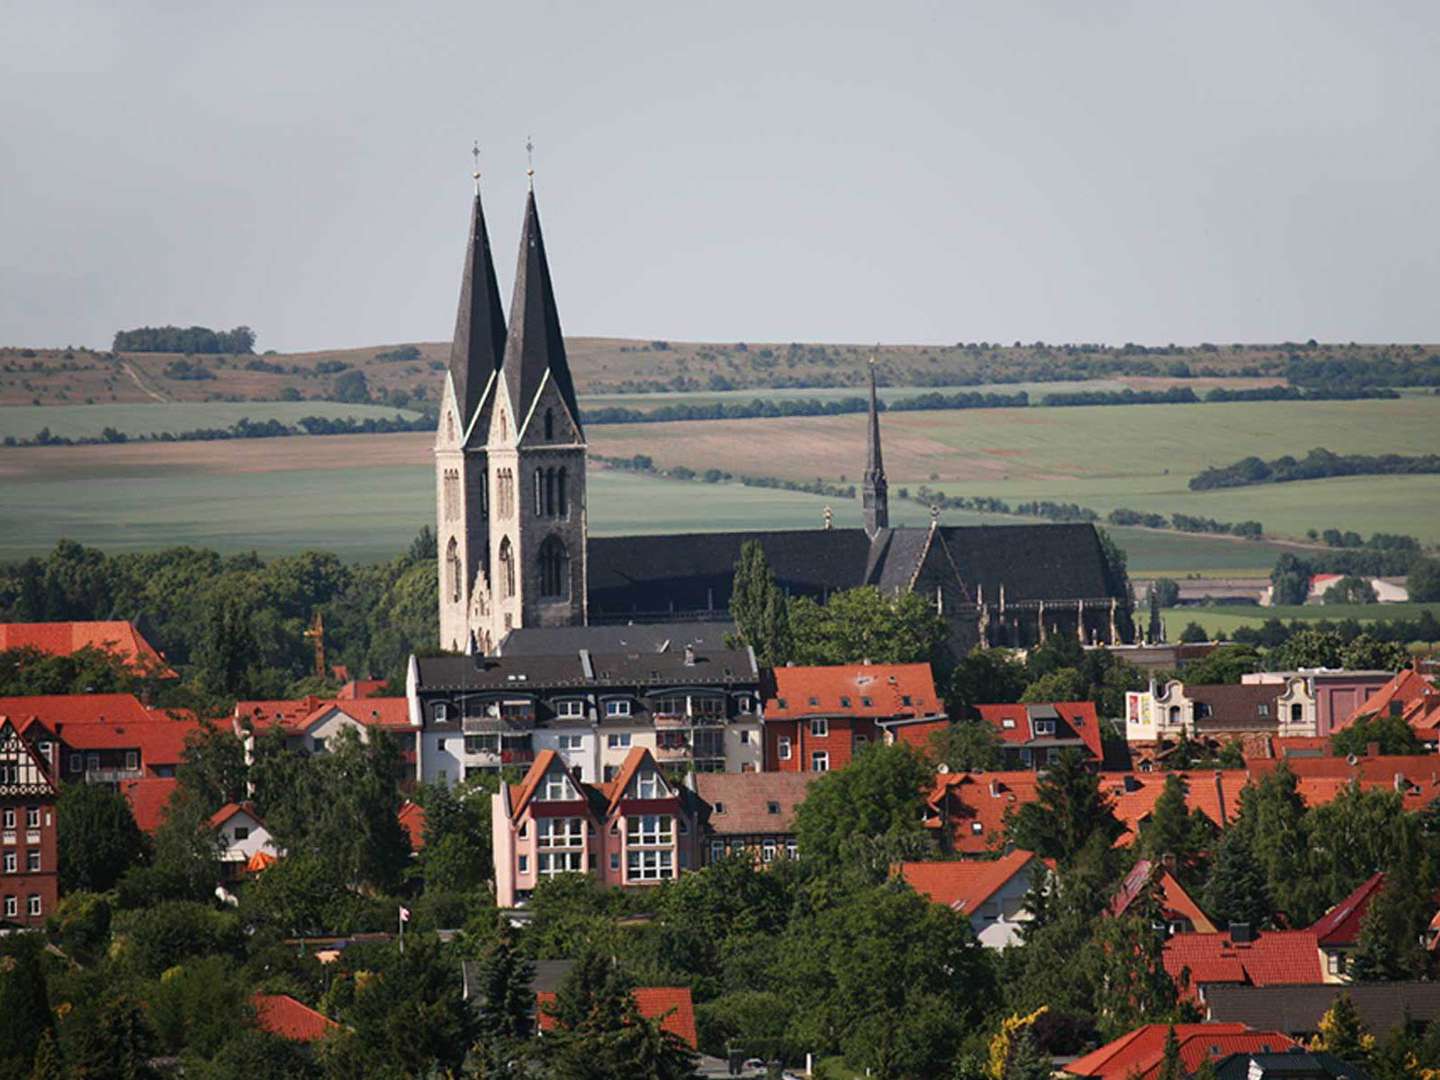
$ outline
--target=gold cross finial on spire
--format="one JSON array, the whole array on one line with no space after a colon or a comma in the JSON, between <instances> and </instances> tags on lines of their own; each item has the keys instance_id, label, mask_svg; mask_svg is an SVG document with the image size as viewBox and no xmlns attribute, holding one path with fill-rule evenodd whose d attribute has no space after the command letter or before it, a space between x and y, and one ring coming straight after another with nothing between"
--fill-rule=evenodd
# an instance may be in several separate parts
<instances>
[{"instance_id":1,"label":"gold cross finial on spire","mask_svg":"<svg viewBox=\"0 0 1440 1080\"><path fill-rule=\"evenodd\" d=\"M478 140L475 140L472 150L472 154L474 166L472 175L475 183L476 194L479 195L479 183L481 175L479 164L479 160L480 152L478 144Z\"/></svg>"},{"instance_id":2,"label":"gold cross finial on spire","mask_svg":"<svg viewBox=\"0 0 1440 1080\"><path fill-rule=\"evenodd\" d=\"M533 137L527 135L527 140L525 146L527 153L527 175L532 192L533 190L533 179L534 175L533 160Z\"/></svg>"}]
</instances>

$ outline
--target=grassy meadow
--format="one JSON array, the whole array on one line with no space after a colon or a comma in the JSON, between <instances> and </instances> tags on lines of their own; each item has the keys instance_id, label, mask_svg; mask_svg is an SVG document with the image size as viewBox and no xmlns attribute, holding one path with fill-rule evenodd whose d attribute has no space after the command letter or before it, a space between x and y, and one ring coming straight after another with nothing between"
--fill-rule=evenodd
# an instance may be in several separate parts
<instances>
[{"instance_id":1,"label":"grassy meadow","mask_svg":"<svg viewBox=\"0 0 1440 1080\"><path fill-rule=\"evenodd\" d=\"M1176 639L1185 625L1193 621L1205 628L1212 636L1219 632L1232 637L1235 630L1243 626L1257 627L1270 619L1314 621L1329 620L1337 622L1348 619L1364 622L1382 620L1412 619L1427 610L1440 617L1440 604L1401 603L1397 604L1284 606L1270 608L1255 606L1192 606L1164 609L1162 613L1170 639Z\"/></svg>"}]
</instances>

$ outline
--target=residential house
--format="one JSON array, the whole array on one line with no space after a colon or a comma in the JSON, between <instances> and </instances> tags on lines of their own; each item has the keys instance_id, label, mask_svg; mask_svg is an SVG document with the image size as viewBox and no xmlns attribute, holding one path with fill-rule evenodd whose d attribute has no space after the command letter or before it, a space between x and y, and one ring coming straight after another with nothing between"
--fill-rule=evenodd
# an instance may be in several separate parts
<instances>
[{"instance_id":1,"label":"residential house","mask_svg":"<svg viewBox=\"0 0 1440 1080\"><path fill-rule=\"evenodd\" d=\"M238 878L256 856L262 854L274 859L281 854L253 803L242 802L227 804L210 817L209 824L218 836L221 846L222 873L229 881Z\"/></svg>"},{"instance_id":2,"label":"residential house","mask_svg":"<svg viewBox=\"0 0 1440 1080\"><path fill-rule=\"evenodd\" d=\"M998 851L1003 845L1007 815L1037 798L1038 774L1029 770L998 772L950 772L942 767L931 790L927 793L924 826L935 834L941 848L958 854L981 855Z\"/></svg>"},{"instance_id":3,"label":"residential house","mask_svg":"<svg viewBox=\"0 0 1440 1080\"><path fill-rule=\"evenodd\" d=\"M1148 890L1153 889L1159 908L1159 917L1163 922L1167 936L1182 933L1218 933L1217 928L1169 870L1163 865L1142 858L1137 861L1120 885L1107 910L1112 917L1120 917L1133 909Z\"/></svg>"},{"instance_id":4,"label":"residential house","mask_svg":"<svg viewBox=\"0 0 1440 1080\"><path fill-rule=\"evenodd\" d=\"M1064 1074L1094 1080L1152 1080L1160 1075L1164 1065L1166 1041L1173 1029L1179 1048L1182 1067L1187 1077L1208 1061L1213 1065L1237 1053L1284 1051L1296 1046L1295 1042L1280 1031L1257 1031L1238 1023L1212 1024L1146 1024L1063 1066Z\"/></svg>"},{"instance_id":5,"label":"residential house","mask_svg":"<svg viewBox=\"0 0 1440 1080\"><path fill-rule=\"evenodd\" d=\"M1310 927L1316 938L1323 959L1325 982L1345 983L1350 981L1350 959L1357 947L1362 923L1373 899L1384 888L1385 874L1378 871L1330 909Z\"/></svg>"},{"instance_id":6,"label":"residential house","mask_svg":"<svg viewBox=\"0 0 1440 1080\"><path fill-rule=\"evenodd\" d=\"M0 925L40 926L54 909L58 898L58 858L55 780L35 750L22 738L11 721L0 718Z\"/></svg>"},{"instance_id":7,"label":"residential house","mask_svg":"<svg viewBox=\"0 0 1440 1080\"><path fill-rule=\"evenodd\" d=\"M1236 924L1223 933L1180 933L1170 938L1164 945L1164 964L1180 991L1182 998L1204 1005L1208 988L1214 985L1316 985L1324 982L1317 939L1313 930L1255 932L1252 928Z\"/></svg>"},{"instance_id":8,"label":"residential house","mask_svg":"<svg viewBox=\"0 0 1440 1080\"><path fill-rule=\"evenodd\" d=\"M420 727L419 776L423 782L449 782L534 761L545 749L554 752L589 785L615 778L632 748L646 748L662 765L682 772L759 771L763 763L759 670L752 651L688 644L673 649L662 641L653 651L592 654L587 648L556 656L519 655L411 658L406 688L413 721Z\"/></svg>"},{"instance_id":9,"label":"residential house","mask_svg":"<svg viewBox=\"0 0 1440 1080\"><path fill-rule=\"evenodd\" d=\"M1391 676L1382 684L1356 702L1348 714L1342 716L1336 727L1341 728L1347 727L1363 717L1371 717L1379 715L1404 716L1414 705L1434 692L1436 688L1433 675L1424 673L1419 661Z\"/></svg>"},{"instance_id":10,"label":"residential house","mask_svg":"<svg viewBox=\"0 0 1440 1080\"><path fill-rule=\"evenodd\" d=\"M1220 646L1218 642L1182 643L1154 643L1118 644L1087 646L1085 650L1097 649L1106 651L1134 666L1146 671L1167 672L1183 672L1188 665L1203 659ZM1137 608L1137 617L1143 617L1143 611Z\"/></svg>"},{"instance_id":11,"label":"residential house","mask_svg":"<svg viewBox=\"0 0 1440 1080\"><path fill-rule=\"evenodd\" d=\"M396 741L401 753L403 780L415 778L417 733L407 699L402 697L368 697L326 698L310 695L299 699L237 701L232 718L234 731L244 744L247 762L253 762L257 737L276 732L282 735L286 748L313 754L326 752L343 730L354 730L362 741L369 740L371 730L387 731Z\"/></svg>"},{"instance_id":12,"label":"residential house","mask_svg":"<svg viewBox=\"0 0 1440 1080\"><path fill-rule=\"evenodd\" d=\"M937 693L930 664L862 664L853 665L780 667L766 672L764 717L766 770L788 772L822 772L845 767L857 751L886 737L888 733L915 724L938 725L946 719L943 705Z\"/></svg>"},{"instance_id":13,"label":"residential house","mask_svg":"<svg viewBox=\"0 0 1440 1080\"><path fill-rule=\"evenodd\" d=\"M492 829L497 905L508 909L524 901L542 880L564 873L584 872L611 886L642 887L678 877L682 870L698 866L701 839L694 793L667 780L653 754L643 747L632 747L614 780L597 785L582 781L554 750L541 750L520 784L502 784L492 801Z\"/></svg>"},{"instance_id":14,"label":"residential house","mask_svg":"<svg viewBox=\"0 0 1440 1080\"><path fill-rule=\"evenodd\" d=\"M1151 744L1178 741L1186 738L1218 747L1229 741L1257 733L1286 737L1315 735L1315 710L1306 681L1297 675L1284 683L1191 685L1173 679L1158 687L1153 681L1147 690L1126 692L1126 738L1129 743Z\"/></svg>"},{"instance_id":15,"label":"residential house","mask_svg":"<svg viewBox=\"0 0 1440 1080\"><path fill-rule=\"evenodd\" d=\"M1127 829L1117 842L1124 846L1132 843L1150 817L1169 777L1177 777L1183 785L1187 810L1201 812L1219 829L1226 827L1238 812L1240 793L1249 777L1241 770L1196 770L1189 772L1101 774L1101 789L1112 798L1114 815Z\"/></svg>"},{"instance_id":16,"label":"residential house","mask_svg":"<svg viewBox=\"0 0 1440 1080\"><path fill-rule=\"evenodd\" d=\"M637 1011L647 1019L659 1021L661 1028L675 1036L692 1050L698 1049L698 1037L694 1007L690 987L636 987L631 992ZM557 1022L551 1012L556 1000L556 992L543 990L535 993L540 1032L555 1030Z\"/></svg>"},{"instance_id":17,"label":"residential house","mask_svg":"<svg viewBox=\"0 0 1440 1080\"><path fill-rule=\"evenodd\" d=\"M171 712L144 706L133 694L49 695L0 698L0 716L10 716L22 738L34 747L55 778L62 782L116 783L134 779L174 776L182 759L187 737L200 728L198 723L179 710Z\"/></svg>"},{"instance_id":18,"label":"residential house","mask_svg":"<svg viewBox=\"0 0 1440 1080\"><path fill-rule=\"evenodd\" d=\"M164 822L167 816L171 800L179 784L178 778L170 777L151 777L119 781L118 789L128 802L135 822L142 832L152 836Z\"/></svg>"},{"instance_id":19,"label":"residential house","mask_svg":"<svg viewBox=\"0 0 1440 1080\"><path fill-rule=\"evenodd\" d=\"M1232 1053L1213 1067L1217 1080L1371 1080L1373 1074L1366 1068L1356 1062L1343 1060L1330 1054L1296 1047L1284 1052L1245 1051Z\"/></svg>"},{"instance_id":20,"label":"residential house","mask_svg":"<svg viewBox=\"0 0 1440 1080\"><path fill-rule=\"evenodd\" d=\"M977 939L985 948L1002 949L1020 942L1025 924L1032 918L1025 905L1027 894L1048 875L1049 871L1043 861L1033 853L1017 849L995 860L973 860L926 862L904 862L897 865L896 874L918 893L967 916Z\"/></svg>"},{"instance_id":21,"label":"residential house","mask_svg":"<svg viewBox=\"0 0 1440 1080\"><path fill-rule=\"evenodd\" d=\"M1359 671L1319 668L1285 672L1265 672L1242 675L1242 684L1269 684L1284 685L1298 679L1305 684L1282 702L1282 714L1287 708L1292 730L1313 725L1315 737L1328 739L1331 734L1345 725L1357 709L1394 679L1393 672L1377 671ZM1303 711L1297 714L1296 705Z\"/></svg>"},{"instance_id":22,"label":"residential house","mask_svg":"<svg viewBox=\"0 0 1440 1080\"><path fill-rule=\"evenodd\" d=\"M426 817L424 808L414 801L407 799L402 804L396 816L407 836L412 853L418 854L423 848Z\"/></svg>"},{"instance_id":23,"label":"residential house","mask_svg":"<svg viewBox=\"0 0 1440 1080\"><path fill-rule=\"evenodd\" d=\"M794 828L795 812L817 774L811 773L746 772L742 773L702 773L693 775L694 789L702 805L704 848L707 863L716 862L728 855L747 854L761 864L768 864L780 858L796 858L800 855Z\"/></svg>"},{"instance_id":24,"label":"residential house","mask_svg":"<svg viewBox=\"0 0 1440 1080\"><path fill-rule=\"evenodd\" d=\"M318 1043L340 1027L336 1022L287 994L254 994L251 999L258 1028L289 1041L307 1044Z\"/></svg>"},{"instance_id":25,"label":"residential house","mask_svg":"<svg viewBox=\"0 0 1440 1080\"><path fill-rule=\"evenodd\" d=\"M991 726L1003 746L1003 769L1040 769L1057 760L1065 750L1074 750L1096 765L1103 759L1102 732L1094 703L1085 701L1026 704L983 704L975 706L981 720Z\"/></svg>"},{"instance_id":26,"label":"residential house","mask_svg":"<svg viewBox=\"0 0 1440 1080\"><path fill-rule=\"evenodd\" d=\"M133 623L126 621L62 621L54 622L0 623L0 652L23 649L33 649L50 656L68 656L87 648L112 653L136 674L168 679L177 677L160 652L154 648Z\"/></svg>"},{"instance_id":27,"label":"residential house","mask_svg":"<svg viewBox=\"0 0 1440 1080\"><path fill-rule=\"evenodd\" d=\"M1372 1033L1385 1033L1402 1024L1427 1026L1440 1020L1440 983L1410 981L1346 985L1268 986L1218 985L1208 988L1206 997L1207 1019L1219 1022L1241 1022L1253 1027L1283 1031L1294 1038L1308 1040L1318 1034L1320 1020L1342 994L1348 996L1365 1028Z\"/></svg>"}]
</instances>

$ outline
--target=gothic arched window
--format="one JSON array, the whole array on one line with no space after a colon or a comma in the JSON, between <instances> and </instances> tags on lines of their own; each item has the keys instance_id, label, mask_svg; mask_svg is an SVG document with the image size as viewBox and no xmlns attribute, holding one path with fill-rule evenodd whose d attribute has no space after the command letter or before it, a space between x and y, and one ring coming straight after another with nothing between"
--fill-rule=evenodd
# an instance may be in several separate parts
<instances>
[{"instance_id":1,"label":"gothic arched window","mask_svg":"<svg viewBox=\"0 0 1440 1080\"><path fill-rule=\"evenodd\" d=\"M499 551L500 574L503 584L503 594L506 598L515 596L515 573L513 556L510 539L506 537L502 540Z\"/></svg>"},{"instance_id":2,"label":"gothic arched window","mask_svg":"<svg viewBox=\"0 0 1440 1080\"><path fill-rule=\"evenodd\" d=\"M534 512L537 517L544 515L545 511L544 486L545 486L544 469L536 468L534 472Z\"/></svg>"},{"instance_id":3,"label":"gothic arched window","mask_svg":"<svg viewBox=\"0 0 1440 1080\"><path fill-rule=\"evenodd\" d=\"M550 535L542 544L539 551L539 561L541 592L541 597L562 598L568 595L570 574L568 553L564 544L558 536Z\"/></svg>"},{"instance_id":4,"label":"gothic arched window","mask_svg":"<svg viewBox=\"0 0 1440 1080\"><path fill-rule=\"evenodd\" d=\"M453 536L449 541L446 551L446 588L452 603L460 600L461 577L460 560L458 554L458 545L456 540Z\"/></svg>"},{"instance_id":5,"label":"gothic arched window","mask_svg":"<svg viewBox=\"0 0 1440 1080\"><path fill-rule=\"evenodd\" d=\"M557 471L556 481L557 503L557 513L559 517L564 518L568 517L567 472L566 468L562 466Z\"/></svg>"},{"instance_id":6,"label":"gothic arched window","mask_svg":"<svg viewBox=\"0 0 1440 1080\"><path fill-rule=\"evenodd\" d=\"M553 410L547 408L544 417L544 437L548 442L554 438L554 421Z\"/></svg>"},{"instance_id":7,"label":"gothic arched window","mask_svg":"<svg viewBox=\"0 0 1440 1080\"><path fill-rule=\"evenodd\" d=\"M545 510L547 516L555 516L555 471L552 467L545 470Z\"/></svg>"}]
</instances>

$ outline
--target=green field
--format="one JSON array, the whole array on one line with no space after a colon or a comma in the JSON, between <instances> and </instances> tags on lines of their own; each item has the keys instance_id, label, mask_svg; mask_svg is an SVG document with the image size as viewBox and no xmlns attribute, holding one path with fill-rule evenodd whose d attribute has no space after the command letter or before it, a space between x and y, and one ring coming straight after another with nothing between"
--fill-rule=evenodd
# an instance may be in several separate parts
<instances>
[{"instance_id":1,"label":"green field","mask_svg":"<svg viewBox=\"0 0 1440 1080\"><path fill-rule=\"evenodd\" d=\"M1169 637L1176 640L1185 625L1192 621L1198 623L1212 635L1220 631L1231 637L1240 626L1257 627L1269 619L1276 618L1286 622L1296 619L1309 621L1354 619L1363 622L1381 620L1413 619L1426 610L1440 618L1440 604L1401 603L1364 605L1312 605L1270 608L1254 606L1191 606L1165 609L1162 613Z\"/></svg>"},{"instance_id":2,"label":"green field","mask_svg":"<svg viewBox=\"0 0 1440 1080\"><path fill-rule=\"evenodd\" d=\"M99 437L108 426L129 436L170 433L208 428L227 428L244 417L258 422L273 419L292 425L308 415L330 419L404 416L413 417L419 414L390 407L322 401L294 402L185 402L79 405L23 406L0 406L0 438L29 439L46 427L56 436L72 438Z\"/></svg>"},{"instance_id":3,"label":"green field","mask_svg":"<svg viewBox=\"0 0 1440 1080\"><path fill-rule=\"evenodd\" d=\"M645 410L676 404L698 405L717 403L747 404L753 400L839 400L865 396L868 391L863 385L831 388L755 388L725 391L664 391L645 393L606 393L581 396L582 406L601 407L620 406ZM920 387L899 386L878 388L877 397L886 402L907 400L931 393L973 392L978 393L1012 394L1024 391L1036 402L1047 393L1094 391L1118 391L1126 389L1127 382L1117 379L1094 379L1085 381L992 383L979 385Z\"/></svg>"}]
</instances>

